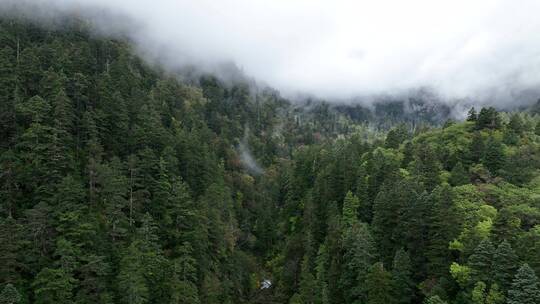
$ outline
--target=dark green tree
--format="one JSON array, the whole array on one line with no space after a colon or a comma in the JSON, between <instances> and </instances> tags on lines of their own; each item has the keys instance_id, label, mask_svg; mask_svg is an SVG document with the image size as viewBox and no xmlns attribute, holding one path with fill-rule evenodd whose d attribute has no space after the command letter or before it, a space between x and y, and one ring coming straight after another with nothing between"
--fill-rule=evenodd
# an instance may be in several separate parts
<instances>
[{"instance_id":1,"label":"dark green tree","mask_svg":"<svg viewBox=\"0 0 540 304\"><path fill-rule=\"evenodd\" d=\"M344 251L342 263L343 266L340 279L340 288L344 291L346 303L355 303L355 301L366 301L367 292L366 285L366 279L370 268L376 257L376 249L370 232L367 224L363 223L357 223L344 232L343 241L343 247Z\"/></svg>"},{"instance_id":2,"label":"dark green tree","mask_svg":"<svg viewBox=\"0 0 540 304\"><path fill-rule=\"evenodd\" d=\"M346 230L351 227L358 222L358 209L360 205L359 198L353 195L351 191L348 191L344 200L343 205L341 221Z\"/></svg>"},{"instance_id":3,"label":"dark green tree","mask_svg":"<svg viewBox=\"0 0 540 304\"><path fill-rule=\"evenodd\" d=\"M469 174L465 169L461 162L458 162L453 168L449 179L449 183L453 186L459 186L464 185L470 183L470 179Z\"/></svg>"},{"instance_id":4,"label":"dark green tree","mask_svg":"<svg viewBox=\"0 0 540 304\"><path fill-rule=\"evenodd\" d=\"M0 303L3 304L15 304L20 303L21 299L21 295L20 294L17 290L12 284L9 283L5 285L0 293Z\"/></svg>"},{"instance_id":5,"label":"dark green tree","mask_svg":"<svg viewBox=\"0 0 540 304\"><path fill-rule=\"evenodd\" d=\"M520 267L514 279L508 292L507 303L510 304L535 304L540 302L540 289L536 275L532 269L526 264Z\"/></svg>"},{"instance_id":6,"label":"dark green tree","mask_svg":"<svg viewBox=\"0 0 540 304\"><path fill-rule=\"evenodd\" d=\"M468 111L467 115L467 119L465 120L470 121L476 122L475 121L477 120L478 116L474 107L473 107Z\"/></svg>"},{"instance_id":7,"label":"dark green tree","mask_svg":"<svg viewBox=\"0 0 540 304\"><path fill-rule=\"evenodd\" d=\"M490 136L486 143L484 154L482 159L482 163L487 167L492 174L497 174L498 170L502 168L505 163L506 157L503 150L503 146L501 142L493 136Z\"/></svg>"},{"instance_id":8,"label":"dark green tree","mask_svg":"<svg viewBox=\"0 0 540 304\"><path fill-rule=\"evenodd\" d=\"M392 278L391 273L385 270L382 263L376 263L371 266L368 274L366 279L367 295L367 299L366 303L371 304L394 304L396 299L393 297L393 293Z\"/></svg>"},{"instance_id":9,"label":"dark green tree","mask_svg":"<svg viewBox=\"0 0 540 304\"><path fill-rule=\"evenodd\" d=\"M495 252L493 256L493 280L505 291L509 289L516 272L519 264L519 260L517 256L508 242L505 240L500 243Z\"/></svg>"},{"instance_id":10,"label":"dark green tree","mask_svg":"<svg viewBox=\"0 0 540 304\"><path fill-rule=\"evenodd\" d=\"M473 254L468 258L468 265L472 271L472 276L473 280L488 283L492 281L492 277L491 275L493 268L493 258L495 251L494 247L489 239L483 239L480 243L475 249Z\"/></svg>"},{"instance_id":11,"label":"dark green tree","mask_svg":"<svg viewBox=\"0 0 540 304\"><path fill-rule=\"evenodd\" d=\"M478 115L478 118L476 122L476 127L478 130L485 129L499 129L501 126L501 120L499 114L496 110L496 109L492 107L488 107L488 108L483 107L480 111Z\"/></svg>"},{"instance_id":12,"label":"dark green tree","mask_svg":"<svg viewBox=\"0 0 540 304\"><path fill-rule=\"evenodd\" d=\"M392 272L393 285L394 297L396 299L395 303L406 304L411 303L414 293L414 282L412 278L413 271L409 255L405 250L399 249L396 253L394 258Z\"/></svg>"}]
</instances>

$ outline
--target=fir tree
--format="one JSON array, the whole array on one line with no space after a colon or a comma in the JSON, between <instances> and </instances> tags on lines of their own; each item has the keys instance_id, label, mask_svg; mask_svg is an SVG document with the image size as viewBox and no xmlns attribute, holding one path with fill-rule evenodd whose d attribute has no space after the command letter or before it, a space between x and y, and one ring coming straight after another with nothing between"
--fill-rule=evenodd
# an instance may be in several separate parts
<instances>
[{"instance_id":1,"label":"fir tree","mask_svg":"<svg viewBox=\"0 0 540 304\"><path fill-rule=\"evenodd\" d=\"M467 119L465 120L474 122L478 119L476 111L474 107L473 107L468 111L467 115Z\"/></svg>"},{"instance_id":2,"label":"fir tree","mask_svg":"<svg viewBox=\"0 0 540 304\"><path fill-rule=\"evenodd\" d=\"M495 252L495 249L489 239L483 239L480 243L475 249L473 254L469 257L468 261L468 265L472 270L472 276L475 281L481 281L485 283L491 282L492 278L491 273L493 265L493 256Z\"/></svg>"},{"instance_id":3,"label":"fir tree","mask_svg":"<svg viewBox=\"0 0 540 304\"><path fill-rule=\"evenodd\" d=\"M439 296L435 295L436 296L431 296L425 299L424 304L447 304L447 302L442 300Z\"/></svg>"},{"instance_id":4,"label":"fir tree","mask_svg":"<svg viewBox=\"0 0 540 304\"><path fill-rule=\"evenodd\" d=\"M519 260L517 256L514 252L510 244L505 240L500 243L495 252L493 258L493 279L505 292L510 287L516 271Z\"/></svg>"},{"instance_id":5,"label":"fir tree","mask_svg":"<svg viewBox=\"0 0 540 304\"><path fill-rule=\"evenodd\" d=\"M537 277L533 270L526 264L520 267L514 279L508 292L508 296L507 301L508 304L535 304L540 303L540 289Z\"/></svg>"},{"instance_id":6,"label":"fir tree","mask_svg":"<svg viewBox=\"0 0 540 304\"><path fill-rule=\"evenodd\" d=\"M412 269L409 254L404 249L399 249L396 253L394 258L392 272L393 283L394 283L393 288L395 296L396 301L395 303L403 304L407 304L411 303L412 297L414 293L414 283L412 279Z\"/></svg>"},{"instance_id":7,"label":"fir tree","mask_svg":"<svg viewBox=\"0 0 540 304\"><path fill-rule=\"evenodd\" d=\"M20 303L21 299L21 297L19 293L15 287L11 284L9 283L5 285L0 293L0 304L15 304Z\"/></svg>"},{"instance_id":8,"label":"fir tree","mask_svg":"<svg viewBox=\"0 0 540 304\"><path fill-rule=\"evenodd\" d=\"M367 276L367 299L366 304L392 304L396 302L392 294L392 277L390 273L385 270L382 263L376 263L371 266L369 272Z\"/></svg>"},{"instance_id":9,"label":"fir tree","mask_svg":"<svg viewBox=\"0 0 540 304\"><path fill-rule=\"evenodd\" d=\"M470 178L468 173L463 166L461 162L458 162L453 168L450 176L449 183L453 186L459 186L464 185L470 183Z\"/></svg>"},{"instance_id":10,"label":"fir tree","mask_svg":"<svg viewBox=\"0 0 540 304\"><path fill-rule=\"evenodd\" d=\"M358 210L360 203L358 197L354 196L351 191L348 191L344 200L343 205L341 221L345 228L343 229L347 229L353 226L358 220Z\"/></svg>"},{"instance_id":11,"label":"fir tree","mask_svg":"<svg viewBox=\"0 0 540 304\"><path fill-rule=\"evenodd\" d=\"M485 151L483 157L482 162L489 170L492 174L496 174L504 165L505 161L505 156L502 143L493 136L490 136L486 142Z\"/></svg>"}]
</instances>

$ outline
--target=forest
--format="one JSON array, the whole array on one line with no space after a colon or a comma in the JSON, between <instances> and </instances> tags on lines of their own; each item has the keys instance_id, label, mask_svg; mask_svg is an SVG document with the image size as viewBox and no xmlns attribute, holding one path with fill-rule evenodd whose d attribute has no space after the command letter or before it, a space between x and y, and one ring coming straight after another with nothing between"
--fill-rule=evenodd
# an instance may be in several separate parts
<instances>
[{"instance_id":1,"label":"forest","mask_svg":"<svg viewBox=\"0 0 540 304\"><path fill-rule=\"evenodd\" d=\"M281 96L276 90L239 81L231 84L209 74L185 79L143 60L126 40L95 36L84 21L75 19L51 27L5 17L0 20L0 303L77 304L281 303L298 304L540 304L540 116L536 107L513 111L500 111L490 106L471 108L464 121L452 120L449 112L433 120L437 109L411 117L400 102L378 104L374 110L357 106L336 106L318 101L302 106Z\"/></svg>"}]
</instances>

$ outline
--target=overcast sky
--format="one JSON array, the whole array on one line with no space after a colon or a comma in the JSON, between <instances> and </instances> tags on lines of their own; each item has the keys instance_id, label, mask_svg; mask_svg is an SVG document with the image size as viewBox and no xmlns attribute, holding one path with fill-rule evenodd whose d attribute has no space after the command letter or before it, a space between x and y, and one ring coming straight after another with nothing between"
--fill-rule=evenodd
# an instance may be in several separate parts
<instances>
[{"instance_id":1,"label":"overcast sky","mask_svg":"<svg viewBox=\"0 0 540 304\"><path fill-rule=\"evenodd\" d=\"M126 15L138 25L130 27L129 34L144 53L159 55L167 65L173 67L188 63L208 67L224 61L233 61L248 75L286 92L303 92L325 97L342 97L400 91L425 86L433 87L448 97L468 97L502 94L540 87L540 1L536 0L363 0L190 0L33 0L29 1L44 4L44 9L85 14L89 7L106 9L116 14Z\"/></svg>"}]
</instances>

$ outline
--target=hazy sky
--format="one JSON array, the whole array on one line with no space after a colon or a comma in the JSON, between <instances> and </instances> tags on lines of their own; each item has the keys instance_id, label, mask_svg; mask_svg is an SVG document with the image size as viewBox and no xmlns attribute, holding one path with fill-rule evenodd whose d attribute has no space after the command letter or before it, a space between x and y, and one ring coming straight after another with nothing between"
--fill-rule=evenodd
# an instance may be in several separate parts
<instances>
[{"instance_id":1,"label":"hazy sky","mask_svg":"<svg viewBox=\"0 0 540 304\"><path fill-rule=\"evenodd\" d=\"M62 11L86 13L89 6L103 8L132 18L138 24L130 29L129 35L145 53L159 56L167 65L176 66L188 63L208 67L223 61L233 61L248 75L286 92L305 92L324 97L342 97L405 90L422 86L430 86L451 97L480 96L503 94L540 87L540 0L373 0L369 1L355 0L190 0L32 0L44 5L45 10L52 10L56 6Z\"/></svg>"}]
</instances>

